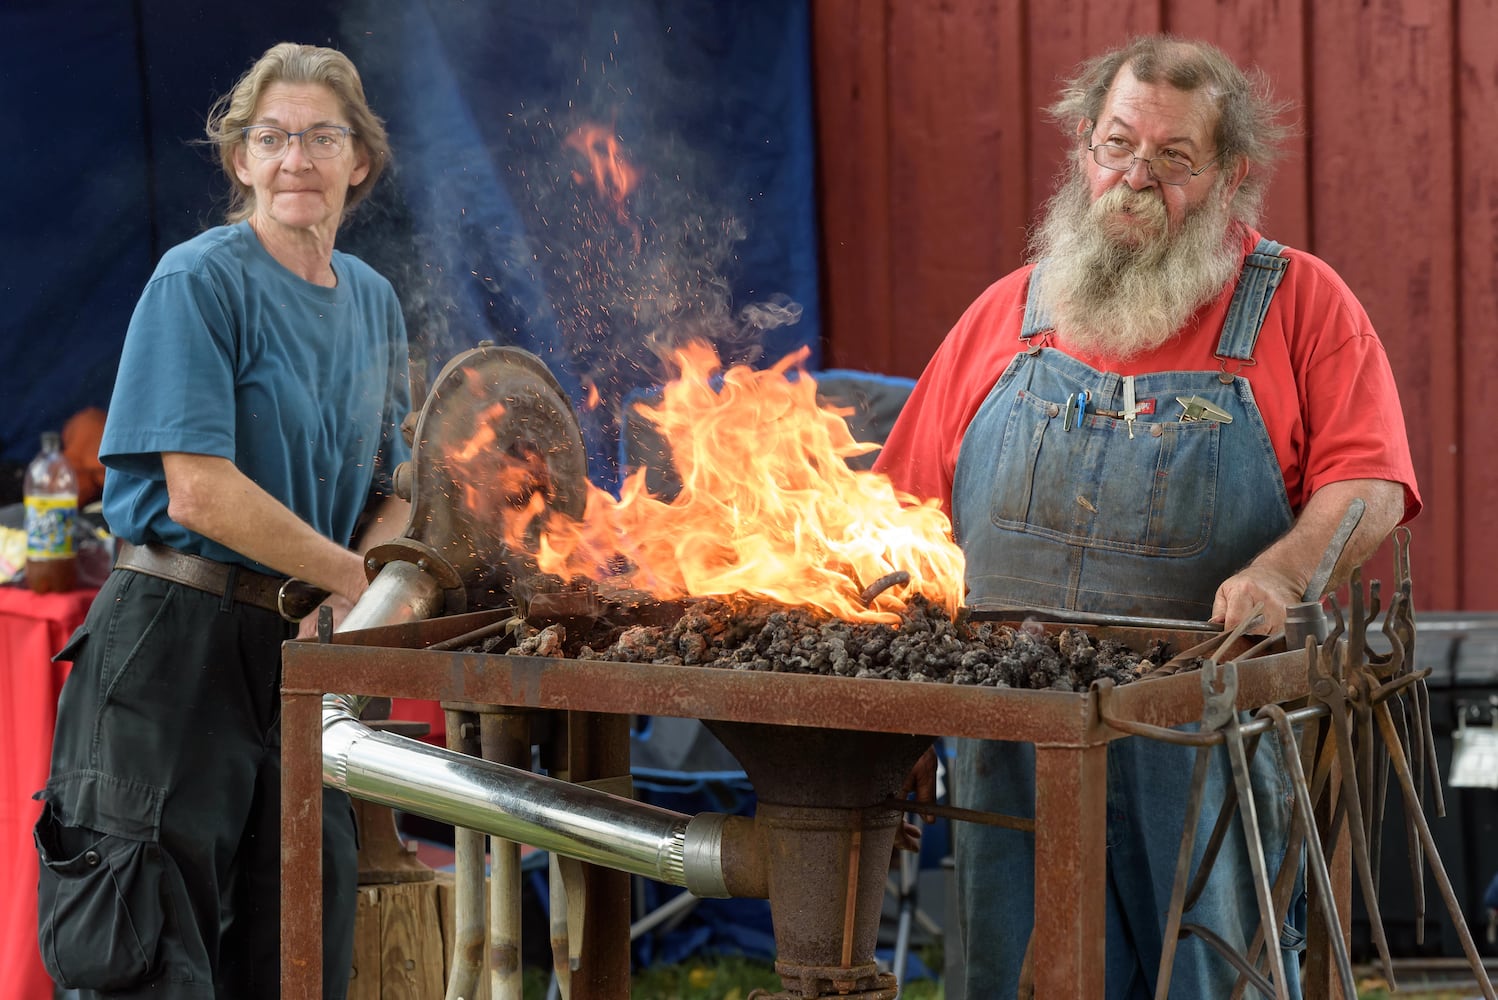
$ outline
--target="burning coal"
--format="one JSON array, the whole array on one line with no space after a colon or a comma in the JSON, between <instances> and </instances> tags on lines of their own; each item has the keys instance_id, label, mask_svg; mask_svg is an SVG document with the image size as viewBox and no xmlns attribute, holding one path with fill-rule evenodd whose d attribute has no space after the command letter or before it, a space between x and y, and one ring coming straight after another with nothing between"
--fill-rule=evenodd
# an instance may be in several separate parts
<instances>
[{"instance_id":1,"label":"burning coal","mask_svg":"<svg viewBox=\"0 0 1498 1000\"><path fill-rule=\"evenodd\" d=\"M881 623L846 621L808 607L785 607L765 601L693 601L674 623L653 625L622 624L603 617L571 628L564 624L522 625L511 635L489 640L476 651L624 662L674 664L742 670L769 671L1080 692L1102 677L1124 685L1160 666L1170 656L1170 647L1156 639L1138 652L1115 640L1098 638L1083 629L1068 628L1052 633L1036 628L991 622L954 621L942 610L918 595L903 608L898 629Z\"/></svg>"}]
</instances>

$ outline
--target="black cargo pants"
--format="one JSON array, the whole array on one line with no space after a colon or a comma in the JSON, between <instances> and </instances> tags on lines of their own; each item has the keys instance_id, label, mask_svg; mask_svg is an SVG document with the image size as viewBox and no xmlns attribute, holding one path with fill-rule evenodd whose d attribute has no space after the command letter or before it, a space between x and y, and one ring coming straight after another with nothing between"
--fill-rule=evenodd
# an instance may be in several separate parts
<instances>
[{"instance_id":1,"label":"black cargo pants","mask_svg":"<svg viewBox=\"0 0 1498 1000\"><path fill-rule=\"evenodd\" d=\"M280 646L295 630L273 612L124 569L110 575L84 622L58 657L75 663L60 698L50 773L35 834L40 857L39 942L47 970L60 985L114 998L273 998L279 996L280 732L279 716ZM343 1000L351 965L357 874L356 835L351 804L342 792L323 789L324 997Z\"/></svg>"}]
</instances>

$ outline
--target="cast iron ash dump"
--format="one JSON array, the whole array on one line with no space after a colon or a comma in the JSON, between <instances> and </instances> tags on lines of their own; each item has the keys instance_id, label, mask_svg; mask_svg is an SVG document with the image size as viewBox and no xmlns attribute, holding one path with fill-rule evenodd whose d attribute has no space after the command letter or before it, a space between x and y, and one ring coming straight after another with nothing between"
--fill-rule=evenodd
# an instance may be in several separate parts
<instances>
[{"instance_id":1,"label":"cast iron ash dump","mask_svg":"<svg viewBox=\"0 0 1498 1000\"><path fill-rule=\"evenodd\" d=\"M1123 685L1160 666L1172 654L1168 643L1152 639L1143 653L1075 627L1051 633L1040 627L981 621L952 621L944 611L917 595L912 599L898 627L874 623L854 623L807 608L762 601L695 600L683 606L655 604L653 618L669 608L675 620L658 624L622 624L612 615L568 615L566 620L551 620L532 603L528 617L509 634L488 639L470 650L578 659L680 665L1081 692L1101 677Z\"/></svg>"}]
</instances>

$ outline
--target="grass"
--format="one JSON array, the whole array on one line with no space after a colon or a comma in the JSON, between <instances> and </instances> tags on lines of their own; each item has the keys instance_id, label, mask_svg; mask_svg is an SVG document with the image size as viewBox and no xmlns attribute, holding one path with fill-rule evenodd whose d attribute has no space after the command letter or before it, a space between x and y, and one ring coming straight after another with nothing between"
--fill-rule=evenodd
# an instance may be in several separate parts
<instances>
[{"instance_id":1,"label":"grass","mask_svg":"<svg viewBox=\"0 0 1498 1000\"><path fill-rule=\"evenodd\" d=\"M774 994L783 988L770 963L734 956L718 958L695 958L679 965L650 967L639 972L633 978L630 1000L747 1000L754 989L762 989ZM943 994L939 983L932 980L916 980L906 985L901 992L901 1000L942 1000Z\"/></svg>"},{"instance_id":2,"label":"grass","mask_svg":"<svg viewBox=\"0 0 1498 1000\"><path fill-rule=\"evenodd\" d=\"M631 987L631 1000L748 1000L753 990L762 989L774 994L782 989L782 984L771 963L737 956L707 957L692 958L680 964L651 966L634 974ZM536 966L527 966L523 973L522 991L525 997L544 997L548 995L549 973ZM901 995L902 1000L943 1000L940 983L930 979L913 981L905 986ZM922 952L922 959L940 961L939 951L933 956Z\"/></svg>"},{"instance_id":3,"label":"grass","mask_svg":"<svg viewBox=\"0 0 1498 1000\"><path fill-rule=\"evenodd\" d=\"M697 955L677 965L654 965L638 971L632 977L630 1000L750 1000L757 989L774 996L784 988L770 961L736 956ZM1359 1000L1474 1000L1481 995L1477 986L1461 989L1407 983L1394 993L1370 966L1355 970L1360 978L1356 986ZM942 985L937 979L917 979L903 985L899 1000L946 1000ZM915 952L927 969L939 971L945 967L940 940L919 947ZM547 997L547 977L540 969L525 969L524 996Z\"/></svg>"},{"instance_id":4,"label":"grass","mask_svg":"<svg viewBox=\"0 0 1498 1000\"><path fill-rule=\"evenodd\" d=\"M770 963L739 957L708 958L703 956L678 965L650 967L635 974L632 985L631 1000L748 1000L755 989L764 989L773 994L781 989L781 984ZM1359 1000L1467 1000L1478 995L1477 990L1453 990L1411 991L1407 987L1391 994L1381 979L1373 978L1359 982ZM927 979L911 981L901 990L901 1000L944 1000L941 982ZM935 955L921 955L930 968L941 968L938 948ZM546 995L544 983L538 996ZM529 983L525 995L531 996Z\"/></svg>"},{"instance_id":5,"label":"grass","mask_svg":"<svg viewBox=\"0 0 1498 1000\"><path fill-rule=\"evenodd\" d=\"M727 957L715 960L706 958L694 959L675 966L653 966L636 973L632 981L631 1000L745 1000L754 989L764 989L773 992L780 988L780 980L769 964L739 957Z\"/></svg>"}]
</instances>

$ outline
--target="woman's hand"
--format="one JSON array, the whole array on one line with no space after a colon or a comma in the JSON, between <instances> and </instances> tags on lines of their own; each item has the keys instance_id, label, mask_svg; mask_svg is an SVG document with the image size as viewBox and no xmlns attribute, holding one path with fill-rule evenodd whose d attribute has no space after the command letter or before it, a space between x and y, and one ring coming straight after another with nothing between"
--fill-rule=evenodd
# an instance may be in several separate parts
<instances>
[{"instance_id":1,"label":"woman's hand","mask_svg":"<svg viewBox=\"0 0 1498 1000\"><path fill-rule=\"evenodd\" d=\"M339 594L329 594L323 605L331 606L333 613L333 629L337 629L355 602ZM317 637L318 623L320 609L315 609L310 613L302 618L298 625L297 639L311 639Z\"/></svg>"}]
</instances>

